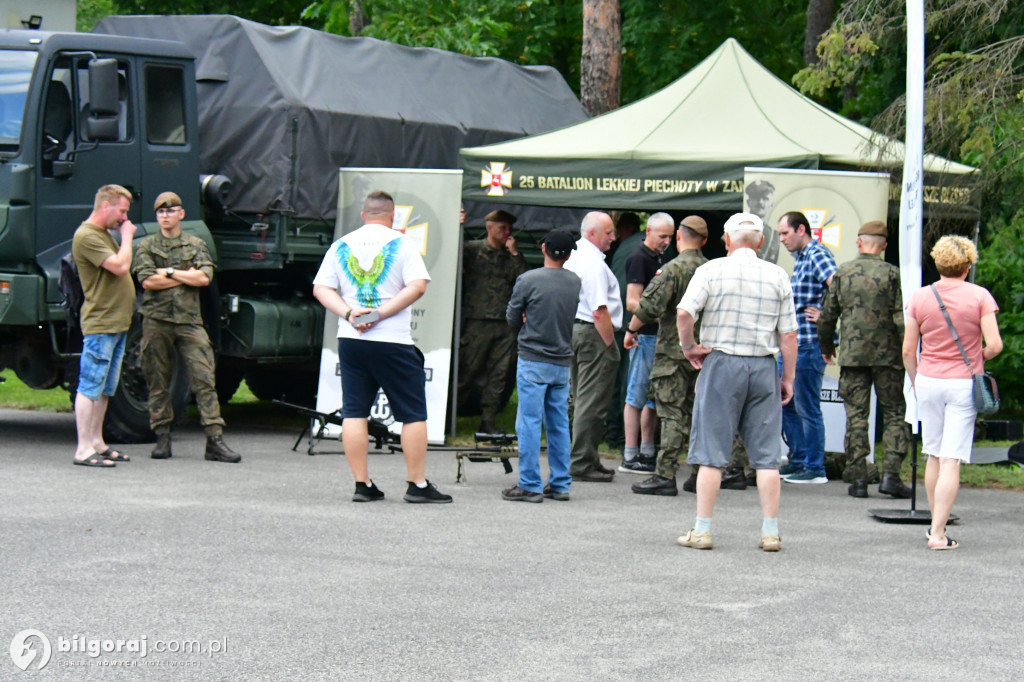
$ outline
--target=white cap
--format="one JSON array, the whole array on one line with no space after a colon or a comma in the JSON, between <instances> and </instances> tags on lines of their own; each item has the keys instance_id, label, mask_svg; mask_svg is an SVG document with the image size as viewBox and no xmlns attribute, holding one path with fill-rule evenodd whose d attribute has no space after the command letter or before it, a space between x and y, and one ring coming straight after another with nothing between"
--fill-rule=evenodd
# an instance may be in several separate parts
<instances>
[{"instance_id":1,"label":"white cap","mask_svg":"<svg viewBox=\"0 0 1024 682\"><path fill-rule=\"evenodd\" d=\"M738 213L731 216L725 223L724 228L725 232L750 231L763 232L763 222L761 218L755 214L751 213Z\"/></svg>"}]
</instances>

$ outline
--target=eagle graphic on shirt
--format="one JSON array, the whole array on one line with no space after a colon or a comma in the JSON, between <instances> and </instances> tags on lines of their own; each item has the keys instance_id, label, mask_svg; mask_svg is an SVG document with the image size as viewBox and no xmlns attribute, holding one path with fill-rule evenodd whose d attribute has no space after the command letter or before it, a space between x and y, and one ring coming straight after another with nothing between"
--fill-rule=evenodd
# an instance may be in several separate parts
<instances>
[{"instance_id":1,"label":"eagle graphic on shirt","mask_svg":"<svg viewBox=\"0 0 1024 682\"><path fill-rule=\"evenodd\" d=\"M381 300L378 288L380 283L386 279L396 261L401 244L401 239L395 239L385 244L379 253L374 256L369 267L364 269L348 244L344 242L340 243L337 254L338 261L347 278L357 289L356 296L360 304L366 308L376 308L380 306Z\"/></svg>"}]
</instances>

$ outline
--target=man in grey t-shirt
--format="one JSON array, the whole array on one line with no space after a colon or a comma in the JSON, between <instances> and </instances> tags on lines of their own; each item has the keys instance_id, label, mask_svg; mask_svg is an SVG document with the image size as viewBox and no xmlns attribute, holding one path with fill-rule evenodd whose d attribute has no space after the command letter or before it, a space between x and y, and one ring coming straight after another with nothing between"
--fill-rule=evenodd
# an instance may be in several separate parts
<instances>
[{"instance_id":1,"label":"man in grey t-shirt","mask_svg":"<svg viewBox=\"0 0 1024 682\"><path fill-rule=\"evenodd\" d=\"M545 267L524 273L517 279L506 312L506 320L511 328L518 331L519 360L517 367L518 406L516 423L520 476L517 485L502 491L502 498L511 501L543 502L544 497L568 501L570 482L570 441L568 407L570 367L573 355L571 341L581 282L576 274L562 267L576 246L571 234L563 230L553 230L546 236L542 246ZM543 485L539 463L541 425L547 429L549 473L548 485Z\"/></svg>"}]
</instances>

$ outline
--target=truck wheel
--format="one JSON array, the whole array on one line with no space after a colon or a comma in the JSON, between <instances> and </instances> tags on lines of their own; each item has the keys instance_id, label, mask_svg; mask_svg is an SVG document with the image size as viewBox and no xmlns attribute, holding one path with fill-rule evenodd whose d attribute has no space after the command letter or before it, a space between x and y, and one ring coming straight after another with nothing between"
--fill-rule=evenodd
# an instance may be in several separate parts
<instances>
[{"instance_id":1,"label":"truck wheel","mask_svg":"<svg viewBox=\"0 0 1024 682\"><path fill-rule=\"evenodd\" d=\"M244 377L244 372L242 368L229 365L218 362L216 369L216 388L219 402L223 405L228 403L237 391Z\"/></svg>"},{"instance_id":2,"label":"truck wheel","mask_svg":"<svg viewBox=\"0 0 1024 682\"><path fill-rule=\"evenodd\" d=\"M293 366L260 366L248 369L245 373L245 381L254 395L261 400L267 401L278 399L306 406L310 406L314 404L318 386L318 374L304 367Z\"/></svg>"},{"instance_id":3,"label":"truck wheel","mask_svg":"<svg viewBox=\"0 0 1024 682\"><path fill-rule=\"evenodd\" d=\"M141 366L141 316L135 315L128 333L120 378L116 392L110 399L104 423L104 439L116 443L138 443L155 441L155 435L149 425L148 400L148 388ZM187 378L182 360L179 355L171 385L172 397L176 423L183 417L190 394Z\"/></svg>"}]
</instances>

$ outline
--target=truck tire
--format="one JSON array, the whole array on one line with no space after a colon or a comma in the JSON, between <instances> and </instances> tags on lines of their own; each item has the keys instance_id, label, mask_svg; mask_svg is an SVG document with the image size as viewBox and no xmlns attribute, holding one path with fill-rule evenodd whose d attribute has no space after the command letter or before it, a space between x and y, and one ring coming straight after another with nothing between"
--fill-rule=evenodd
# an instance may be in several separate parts
<instances>
[{"instance_id":1,"label":"truck tire","mask_svg":"<svg viewBox=\"0 0 1024 682\"><path fill-rule=\"evenodd\" d=\"M116 443L132 443L155 442L155 435L149 426L148 399L148 388L141 366L141 317L136 313L128 333L119 382L115 395L110 398L104 423L104 440ZM176 364L176 369L171 383L172 399L176 423L183 417L190 395L187 377L182 360L179 355Z\"/></svg>"},{"instance_id":2,"label":"truck tire","mask_svg":"<svg viewBox=\"0 0 1024 682\"><path fill-rule=\"evenodd\" d=\"M216 368L216 388L219 402L223 405L229 403L231 399L237 391L244 377L244 369L224 363L218 361Z\"/></svg>"},{"instance_id":3,"label":"truck tire","mask_svg":"<svg viewBox=\"0 0 1024 682\"><path fill-rule=\"evenodd\" d=\"M245 373L245 380L249 388L256 397L264 401L278 399L305 406L314 406L318 385L318 374L305 367L278 365L274 366L258 366L247 369Z\"/></svg>"}]
</instances>

